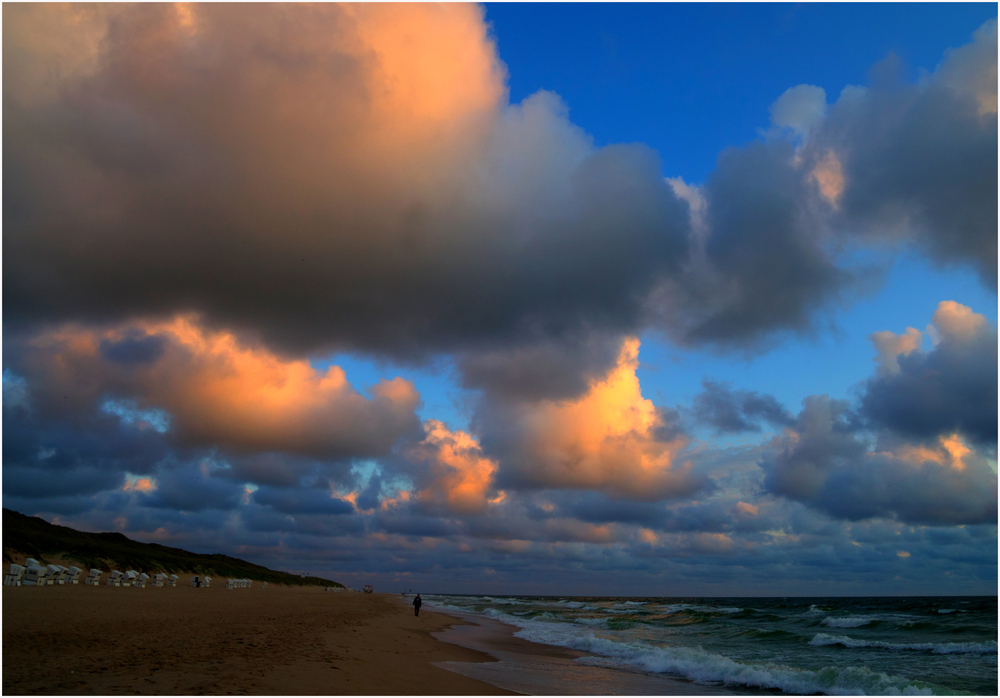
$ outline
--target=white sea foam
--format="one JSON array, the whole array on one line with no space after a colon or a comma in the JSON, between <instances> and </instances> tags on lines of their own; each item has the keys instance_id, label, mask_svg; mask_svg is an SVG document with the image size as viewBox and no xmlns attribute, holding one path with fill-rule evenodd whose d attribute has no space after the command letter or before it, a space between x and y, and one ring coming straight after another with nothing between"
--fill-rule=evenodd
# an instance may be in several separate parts
<instances>
[{"instance_id":1,"label":"white sea foam","mask_svg":"<svg viewBox=\"0 0 1000 698\"><path fill-rule=\"evenodd\" d=\"M937 613L942 614L947 614L954 613L958 610L956 609L939 609L938 608Z\"/></svg>"},{"instance_id":2,"label":"white sea foam","mask_svg":"<svg viewBox=\"0 0 1000 698\"><path fill-rule=\"evenodd\" d=\"M709 613L722 613L729 614L741 612L743 609L736 607L721 607L707 606L688 604L669 604L657 607L659 611L664 614L670 614L682 611L691 611Z\"/></svg>"},{"instance_id":3,"label":"white sea foam","mask_svg":"<svg viewBox=\"0 0 1000 698\"><path fill-rule=\"evenodd\" d=\"M855 628L870 624L879 619L871 616L854 617L845 617L839 618L827 617L822 621L822 625L839 628Z\"/></svg>"},{"instance_id":4,"label":"white sea foam","mask_svg":"<svg viewBox=\"0 0 1000 698\"><path fill-rule=\"evenodd\" d=\"M868 694L891 695L933 695L932 686L899 677L893 677L861 667L834 668L830 667L816 671L804 670L776 664L756 664L739 662L698 647L660 647L639 643L617 641L596 635L594 631L574 624L515 618L494 610L490 616L521 628L515 635L530 641L579 649L594 654L598 658L580 658L576 662L634 668L656 673L669 673L700 683L717 683L774 689L796 694L864 695Z\"/></svg>"},{"instance_id":5,"label":"white sea foam","mask_svg":"<svg viewBox=\"0 0 1000 698\"><path fill-rule=\"evenodd\" d=\"M978 643L897 643L875 640L868 640L818 633L808 644L815 646L840 645L850 648L873 648L897 651L928 651L935 654L995 654L998 650L997 642L993 641Z\"/></svg>"}]
</instances>

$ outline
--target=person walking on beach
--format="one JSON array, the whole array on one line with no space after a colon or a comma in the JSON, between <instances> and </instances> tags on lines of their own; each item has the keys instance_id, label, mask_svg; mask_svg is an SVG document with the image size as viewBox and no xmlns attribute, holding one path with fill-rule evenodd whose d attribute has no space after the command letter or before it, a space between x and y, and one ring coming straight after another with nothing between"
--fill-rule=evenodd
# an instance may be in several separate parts
<instances>
[{"instance_id":1,"label":"person walking on beach","mask_svg":"<svg viewBox=\"0 0 1000 698\"><path fill-rule=\"evenodd\" d=\"M413 604L415 611L415 616L419 616L420 608L422 604L422 601L418 593L413 602Z\"/></svg>"}]
</instances>

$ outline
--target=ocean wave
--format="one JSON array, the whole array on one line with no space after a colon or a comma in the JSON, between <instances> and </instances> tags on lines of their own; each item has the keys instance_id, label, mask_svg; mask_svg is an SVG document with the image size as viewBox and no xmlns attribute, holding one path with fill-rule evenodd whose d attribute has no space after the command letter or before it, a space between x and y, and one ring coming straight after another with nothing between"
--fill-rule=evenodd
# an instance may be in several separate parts
<instances>
[{"instance_id":1,"label":"ocean wave","mask_svg":"<svg viewBox=\"0 0 1000 698\"><path fill-rule=\"evenodd\" d=\"M818 608L816 604L811 604L809 609L805 611L800 614L802 616L814 616L822 614L827 612L827 608Z\"/></svg>"},{"instance_id":2,"label":"ocean wave","mask_svg":"<svg viewBox=\"0 0 1000 698\"><path fill-rule=\"evenodd\" d=\"M815 646L841 645L852 649L861 648L872 648L896 651L928 651L934 654L995 654L998 650L997 641L990 641L982 643L897 643L875 640L865 640L852 638L845 636L835 636L822 633L818 633L808 644Z\"/></svg>"},{"instance_id":3,"label":"ocean wave","mask_svg":"<svg viewBox=\"0 0 1000 698\"><path fill-rule=\"evenodd\" d=\"M839 618L828 617L823 620L821 624L829 627L844 628L856 628L876 622L879 618L868 616L851 616Z\"/></svg>"},{"instance_id":4,"label":"ocean wave","mask_svg":"<svg viewBox=\"0 0 1000 698\"><path fill-rule=\"evenodd\" d=\"M957 612L957 609L937 609L937 613L940 614L949 614Z\"/></svg>"},{"instance_id":5,"label":"ocean wave","mask_svg":"<svg viewBox=\"0 0 1000 698\"><path fill-rule=\"evenodd\" d=\"M689 611L699 613L718 613L731 614L740 613L743 609L735 607L722 607L706 606L690 604L670 604L657 607L659 611L664 614L670 614L685 611Z\"/></svg>"},{"instance_id":6,"label":"ocean wave","mask_svg":"<svg viewBox=\"0 0 1000 698\"><path fill-rule=\"evenodd\" d=\"M780 690L792 694L918 695L951 694L955 693L943 687L873 671L864 667L828 667L815 671L768 663L764 664L743 663L698 647L659 647L638 643L630 643L608 639L578 625L514 618L498 612L493 616L521 628L515 635L530 641L582 650L598 656L574 660L580 663L618 666L656 673L667 673L699 683L720 684Z\"/></svg>"}]
</instances>

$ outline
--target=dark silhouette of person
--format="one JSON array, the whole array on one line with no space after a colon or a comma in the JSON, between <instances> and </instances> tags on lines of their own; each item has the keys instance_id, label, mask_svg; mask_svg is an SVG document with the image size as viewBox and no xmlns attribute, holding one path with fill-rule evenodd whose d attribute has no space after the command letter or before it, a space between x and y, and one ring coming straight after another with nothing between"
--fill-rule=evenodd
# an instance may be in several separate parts
<instances>
[{"instance_id":1,"label":"dark silhouette of person","mask_svg":"<svg viewBox=\"0 0 1000 698\"><path fill-rule=\"evenodd\" d=\"M422 604L422 601L418 593L413 602L413 604L415 611L415 616L419 616L419 612Z\"/></svg>"}]
</instances>

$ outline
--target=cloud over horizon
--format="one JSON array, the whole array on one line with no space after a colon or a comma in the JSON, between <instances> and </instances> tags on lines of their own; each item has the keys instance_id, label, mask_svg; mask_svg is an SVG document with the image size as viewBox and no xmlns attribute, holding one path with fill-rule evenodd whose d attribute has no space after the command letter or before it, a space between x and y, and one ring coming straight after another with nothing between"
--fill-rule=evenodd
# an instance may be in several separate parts
<instances>
[{"instance_id":1,"label":"cloud over horizon","mask_svg":"<svg viewBox=\"0 0 1000 698\"><path fill-rule=\"evenodd\" d=\"M640 346L746 358L836 322L835 312L875 292L893 261L915 252L932 266L958 270L996 293L997 24L991 20L912 84L891 58L874 68L868 86L846 86L835 99L815 85L798 84L775 96L759 139L723 150L705 182L688 182L643 143L604 144L571 120L568 103L547 89L511 103L507 73L483 7L468 5L11 5L4 6L4 505L90 529L113 528L146 539L254 555L277 566L285 561L432 574L434 563L463 575L486 567L515 582L518 569L638 570L655 589L656 573L792 565L806 581L816 559L898 565L895 540L904 537L915 562L944 536L969 560L996 540L997 330L989 318L954 300L941 301L926 330L881 323L866 327L877 359L849 401L804 393L800 412L748 379L703 375L700 393L646 382ZM436 362L443 366L438 396L405 371ZM377 380L340 366L334 355L381 363ZM448 398L467 425L433 413ZM995 563L969 562L970 579Z\"/></svg>"}]
</instances>

